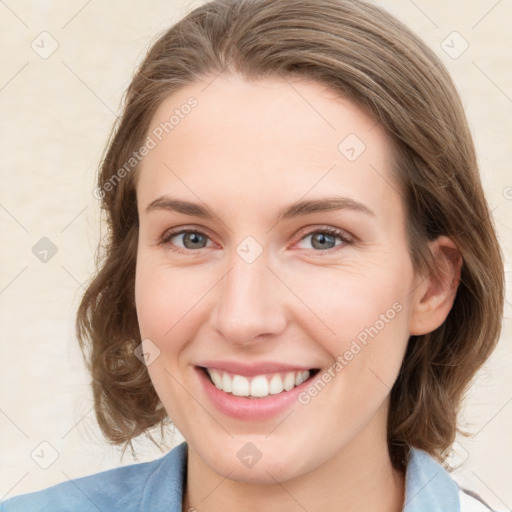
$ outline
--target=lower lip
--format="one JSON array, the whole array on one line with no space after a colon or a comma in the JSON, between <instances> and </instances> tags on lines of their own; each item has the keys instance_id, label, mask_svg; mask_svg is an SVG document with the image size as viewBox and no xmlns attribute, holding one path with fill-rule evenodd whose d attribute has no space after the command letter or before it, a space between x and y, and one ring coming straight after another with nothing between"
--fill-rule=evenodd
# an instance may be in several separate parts
<instances>
[{"instance_id":1,"label":"lower lip","mask_svg":"<svg viewBox=\"0 0 512 512\"><path fill-rule=\"evenodd\" d=\"M280 393L261 398L253 398L236 396L218 389L210 380L205 371L200 368L195 367L204 390L217 409L222 413L233 418L251 421L264 420L275 416L283 412L295 402L297 402L297 397L305 388L309 386L311 378L289 391L284 391Z\"/></svg>"}]
</instances>

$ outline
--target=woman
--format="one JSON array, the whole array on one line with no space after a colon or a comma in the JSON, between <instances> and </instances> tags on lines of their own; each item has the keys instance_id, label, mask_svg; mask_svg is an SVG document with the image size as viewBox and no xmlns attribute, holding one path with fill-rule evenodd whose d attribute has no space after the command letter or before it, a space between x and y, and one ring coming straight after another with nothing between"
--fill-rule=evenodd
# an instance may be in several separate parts
<instances>
[{"instance_id":1,"label":"woman","mask_svg":"<svg viewBox=\"0 0 512 512\"><path fill-rule=\"evenodd\" d=\"M385 11L360 0L218 0L199 7L169 30L152 47L128 88L124 113L107 148L95 194L102 199L111 236L100 269L84 295L77 317L77 331L91 375L98 421L107 438L121 445L169 418L187 441L152 463L137 464L64 483L4 502L0 510L189 510L427 511L491 510L458 486L442 466L457 431L457 412L468 383L493 350L499 337L503 300L503 264L490 214L481 186L472 139L459 98L443 64L415 35Z\"/></svg>"}]
</instances>

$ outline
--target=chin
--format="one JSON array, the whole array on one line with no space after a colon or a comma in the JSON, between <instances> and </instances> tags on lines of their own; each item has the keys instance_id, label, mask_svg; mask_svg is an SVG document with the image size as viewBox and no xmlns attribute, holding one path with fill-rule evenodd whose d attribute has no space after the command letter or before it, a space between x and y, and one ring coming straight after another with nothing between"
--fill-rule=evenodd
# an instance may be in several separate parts
<instances>
[{"instance_id":1,"label":"chin","mask_svg":"<svg viewBox=\"0 0 512 512\"><path fill-rule=\"evenodd\" d=\"M306 470L306 459L299 446L295 448L287 443L290 448L284 452L283 447L284 439L279 444L279 448L275 447L273 443L263 440L254 440L254 436L240 436L236 436L227 444L217 444L215 451L205 445L203 452L199 451L197 454L214 472L223 477L234 481L261 484L273 484L286 481L302 475Z\"/></svg>"}]
</instances>

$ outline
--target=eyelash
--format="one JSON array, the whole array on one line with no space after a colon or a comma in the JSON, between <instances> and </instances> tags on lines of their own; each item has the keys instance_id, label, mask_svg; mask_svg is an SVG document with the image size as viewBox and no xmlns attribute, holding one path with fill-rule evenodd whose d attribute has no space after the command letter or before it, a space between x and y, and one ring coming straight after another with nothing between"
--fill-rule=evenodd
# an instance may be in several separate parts
<instances>
[{"instance_id":1,"label":"eyelash","mask_svg":"<svg viewBox=\"0 0 512 512\"><path fill-rule=\"evenodd\" d=\"M354 243L354 239L348 235L345 231L329 226L324 226L326 227L317 228L304 234L299 240L299 242L312 235L317 234L326 234L338 237L343 243L329 249L321 250L311 249L314 251L320 253L329 254L340 249L346 245L350 245ZM159 245L168 245L171 251L183 254L187 254L201 250L199 249L184 249L169 243L172 238L178 235L189 233L199 234L209 239L208 235L202 231L197 229L178 229L174 231L168 231L163 234L158 244Z\"/></svg>"}]
</instances>

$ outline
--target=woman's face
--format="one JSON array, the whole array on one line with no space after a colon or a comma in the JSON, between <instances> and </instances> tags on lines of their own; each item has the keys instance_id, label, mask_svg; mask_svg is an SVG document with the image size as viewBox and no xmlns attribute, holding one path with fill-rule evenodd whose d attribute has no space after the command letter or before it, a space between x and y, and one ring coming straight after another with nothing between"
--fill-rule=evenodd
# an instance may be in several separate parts
<instances>
[{"instance_id":1,"label":"woman's face","mask_svg":"<svg viewBox=\"0 0 512 512\"><path fill-rule=\"evenodd\" d=\"M319 83L302 80L248 82L238 76L219 76L210 83L197 83L169 96L159 107L149 129L148 149L138 176L137 193L140 226L136 274L136 307L151 380L172 421L188 441L191 454L217 473L241 481L263 482L284 481L329 464L332 458L350 456L365 460L386 447L386 426L390 390L397 376L414 321L414 301L421 282L414 272L407 247L404 211L390 168L390 145L381 127L352 103L338 98Z\"/></svg>"}]
</instances>

